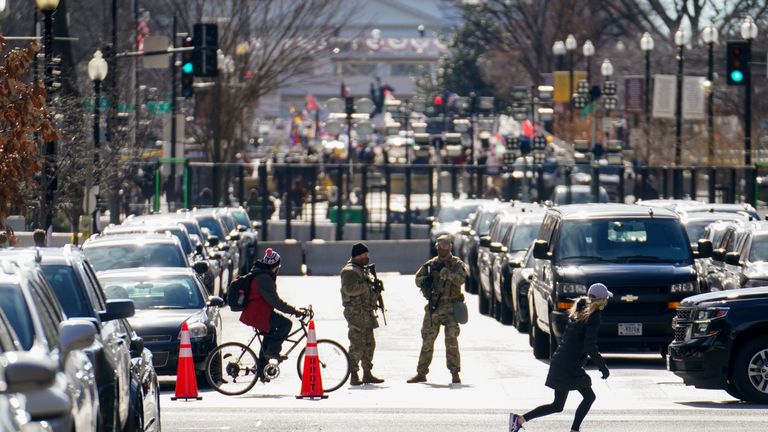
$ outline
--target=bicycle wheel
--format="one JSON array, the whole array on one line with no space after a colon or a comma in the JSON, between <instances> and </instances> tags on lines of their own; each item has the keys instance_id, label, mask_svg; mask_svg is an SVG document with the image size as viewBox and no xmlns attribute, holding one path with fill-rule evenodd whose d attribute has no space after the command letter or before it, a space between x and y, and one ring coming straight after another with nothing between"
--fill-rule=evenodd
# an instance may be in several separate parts
<instances>
[{"instance_id":1,"label":"bicycle wheel","mask_svg":"<svg viewBox=\"0 0 768 432\"><path fill-rule=\"evenodd\" d=\"M212 388L225 395L238 395L243 394L250 390L257 382L257 355L247 346L238 342L227 342L216 347L207 357L205 367L206 379Z\"/></svg>"},{"instance_id":2,"label":"bicycle wheel","mask_svg":"<svg viewBox=\"0 0 768 432\"><path fill-rule=\"evenodd\" d=\"M334 340L321 339L317 341L318 356L321 368L321 376L324 392L331 392L336 390L346 383L350 374L350 363L349 356L345 348ZM297 369L299 377L303 377L304 360L306 347L300 352L297 363Z\"/></svg>"}]
</instances>

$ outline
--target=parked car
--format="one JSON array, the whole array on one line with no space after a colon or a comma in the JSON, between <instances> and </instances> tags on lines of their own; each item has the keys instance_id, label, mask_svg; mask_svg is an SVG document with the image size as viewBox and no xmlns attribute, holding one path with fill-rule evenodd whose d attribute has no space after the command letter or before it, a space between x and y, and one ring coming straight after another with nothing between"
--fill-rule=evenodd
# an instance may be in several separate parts
<instances>
[{"instance_id":1,"label":"parked car","mask_svg":"<svg viewBox=\"0 0 768 432\"><path fill-rule=\"evenodd\" d=\"M720 291L724 289L722 283L724 279L725 263L725 254L735 251L739 243L739 239L744 233L744 224L736 221L733 222L721 222L712 224L707 228L708 236L712 238L713 250L712 256L707 259L698 260L697 265L700 273L706 285L706 291Z\"/></svg>"},{"instance_id":2,"label":"parked car","mask_svg":"<svg viewBox=\"0 0 768 432\"><path fill-rule=\"evenodd\" d=\"M196 219L200 225L206 242L212 247L221 255L222 263L222 276L221 287L223 291L221 295L226 296L226 290L229 285L237 276L235 270L239 264L238 249L235 242L230 235L220 216L215 211L215 209L198 209L190 213Z\"/></svg>"},{"instance_id":3,"label":"parked car","mask_svg":"<svg viewBox=\"0 0 768 432\"><path fill-rule=\"evenodd\" d=\"M702 213L707 212L712 213L716 212L721 213L732 213L741 214L752 219L754 221L762 220L753 206L747 203L738 204L718 203L710 203L708 204L685 206L683 209L688 213Z\"/></svg>"},{"instance_id":4,"label":"parked car","mask_svg":"<svg viewBox=\"0 0 768 432\"><path fill-rule=\"evenodd\" d=\"M240 248L239 270L239 274L243 274L248 273L258 257L257 255L258 239L258 232L256 228L257 224L251 221L246 210L242 207L228 207L221 209L235 221L236 225L235 230L239 232L240 238L239 244Z\"/></svg>"},{"instance_id":5,"label":"parked car","mask_svg":"<svg viewBox=\"0 0 768 432\"><path fill-rule=\"evenodd\" d=\"M58 370L55 382L59 392L66 395L69 404L67 415L45 420L55 432L76 430L89 431L98 430L99 400L94 367L84 350L94 344L96 329L92 322L76 318L65 320L64 312L55 297L39 265L25 259L17 260L5 256L0 262L0 305L17 337L22 349L36 355L49 357L57 364ZM45 407L39 412L30 414L34 421L47 414ZM54 399L44 404L53 403Z\"/></svg>"},{"instance_id":6,"label":"parked car","mask_svg":"<svg viewBox=\"0 0 768 432\"><path fill-rule=\"evenodd\" d=\"M555 186L555 188L550 199L554 205L579 204L591 203L593 200L591 186L587 185L573 185L569 187L562 185ZM609 196L604 187L600 186L599 189L599 203L609 203ZM570 202L569 199L569 188L570 190Z\"/></svg>"},{"instance_id":7,"label":"parked car","mask_svg":"<svg viewBox=\"0 0 768 432\"><path fill-rule=\"evenodd\" d=\"M569 310L576 298L585 295L590 284L601 282L616 294L604 312L599 337L601 350L652 349L664 353L673 336L671 324L677 305L683 298L700 292L699 281L694 264L694 257L711 255L711 242L700 240L697 253L692 251L686 234L676 213L664 209L618 204L585 204L554 207L547 211L532 252L536 263L529 293L530 326L535 358L546 358L554 352L567 324Z\"/></svg>"},{"instance_id":8,"label":"parked car","mask_svg":"<svg viewBox=\"0 0 768 432\"><path fill-rule=\"evenodd\" d=\"M512 301L513 317L513 326L520 332L529 332L529 325L531 321L528 298L528 292L530 288L530 282L533 276L536 261L533 256L533 247L534 241L532 241L522 260L521 267L513 268L509 287L510 293L510 297ZM533 345L529 333L529 342Z\"/></svg>"},{"instance_id":9,"label":"parked car","mask_svg":"<svg viewBox=\"0 0 768 432\"><path fill-rule=\"evenodd\" d=\"M101 422L100 429L106 431L122 431L126 429L130 404L130 378L131 367L129 347L130 343L129 335L120 327L119 320L132 316L135 310L131 300L106 300L94 273L81 250L70 245L60 248L29 248L2 252L1 257L13 255L20 259L24 257L38 262L66 316L70 318L85 318L91 320L97 327L96 342L85 350L94 366L99 395Z\"/></svg>"},{"instance_id":10,"label":"parked car","mask_svg":"<svg viewBox=\"0 0 768 432\"><path fill-rule=\"evenodd\" d=\"M737 232L737 241L733 251L725 253L720 270L715 276L719 278L718 286L725 290L729 290L746 287L768 286L768 223L764 222L749 223L741 230ZM717 257L720 258L720 252Z\"/></svg>"},{"instance_id":11,"label":"parked car","mask_svg":"<svg viewBox=\"0 0 768 432\"><path fill-rule=\"evenodd\" d=\"M706 229L710 224L718 222L738 221L747 222L749 217L744 213L708 212L688 212L684 210L678 212L688 235L691 246L695 248L699 239L705 238L706 234Z\"/></svg>"},{"instance_id":12,"label":"parked car","mask_svg":"<svg viewBox=\"0 0 768 432\"><path fill-rule=\"evenodd\" d=\"M51 430L47 423L49 421L57 422L57 418L64 418L70 415L70 399L61 385L57 385L58 368L55 361L47 356L37 353L24 352L11 325L1 307L0 310L0 431L35 431L46 432Z\"/></svg>"},{"instance_id":13,"label":"parked car","mask_svg":"<svg viewBox=\"0 0 768 432\"><path fill-rule=\"evenodd\" d=\"M436 256L435 244L438 237L442 235L450 235L455 239L459 236L463 221L465 220L482 205L493 201L478 199L463 199L461 200L456 200L447 205L441 207L436 217L429 219L431 226L429 234L430 244L430 252L431 256ZM454 240L454 251L458 251L456 243Z\"/></svg>"},{"instance_id":14,"label":"parked car","mask_svg":"<svg viewBox=\"0 0 768 432\"><path fill-rule=\"evenodd\" d=\"M668 369L681 378L686 385L707 389L723 389L736 398L756 403L768 404L768 331L768 314L768 288L760 287L708 293L690 297L682 301L674 320L674 340L669 346Z\"/></svg>"},{"instance_id":15,"label":"parked car","mask_svg":"<svg viewBox=\"0 0 768 432\"><path fill-rule=\"evenodd\" d=\"M177 371L181 326L183 322L187 322L189 328L194 362L197 373L203 376L206 356L221 342L221 331L222 319L218 309L225 304L222 298L208 295L202 283L191 269L183 268L156 268L152 269L127 269L99 272L98 277L109 299L130 299L134 301L136 312L135 316L129 319L131 325L144 340L145 345L152 353L154 367L158 375L175 375Z\"/></svg>"},{"instance_id":16,"label":"parked car","mask_svg":"<svg viewBox=\"0 0 768 432\"><path fill-rule=\"evenodd\" d=\"M126 334L130 335L131 343L130 347L131 359L131 409L128 420L127 431L138 430L148 432L159 432L161 428L160 405L160 394L158 377L153 365L153 357L151 351L145 347L144 341L133 329L127 320L118 321Z\"/></svg>"},{"instance_id":17,"label":"parked car","mask_svg":"<svg viewBox=\"0 0 768 432\"><path fill-rule=\"evenodd\" d=\"M486 248L491 244L487 237L490 231L490 225L496 215L505 208L511 208L511 204L499 202L490 202L479 207L472 222L471 229L464 241L463 250L463 256L464 262L469 266L469 276L465 286L465 290L470 293L479 293L479 287L480 276L477 264L478 260L478 253L481 246L481 237L486 237L486 240L482 242Z\"/></svg>"},{"instance_id":18,"label":"parked car","mask_svg":"<svg viewBox=\"0 0 768 432\"><path fill-rule=\"evenodd\" d=\"M534 207L532 210L513 215L514 221L498 245L491 244L491 250L498 255L493 261L491 272L494 276L492 280L493 293L492 300L492 309L496 318L504 324L516 324L515 311L520 309L521 301L513 296L514 292L511 286L512 275L515 268L520 268L523 264L523 259L531 244L535 240L545 213ZM519 314L527 319L527 301L524 301L525 307ZM524 300L528 298L524 294L521 298Z\"/></svg>"}]
</instances>

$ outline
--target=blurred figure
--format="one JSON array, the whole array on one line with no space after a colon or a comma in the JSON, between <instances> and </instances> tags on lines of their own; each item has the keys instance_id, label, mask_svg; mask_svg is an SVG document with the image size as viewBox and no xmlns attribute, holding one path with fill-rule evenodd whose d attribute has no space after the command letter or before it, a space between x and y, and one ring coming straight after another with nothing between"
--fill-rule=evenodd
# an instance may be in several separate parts
<instances>
[{"instance_id":1,"label":"blurred figure","mask_svg":"<svg viewBox=\"0 0 768 432\"><path fill-rule=\"evenodd\" d=\"M36 247L46 247L47 245L47 236L45 230L38 228L33 231L33 240Z\"/></svg>"}]
</instances>

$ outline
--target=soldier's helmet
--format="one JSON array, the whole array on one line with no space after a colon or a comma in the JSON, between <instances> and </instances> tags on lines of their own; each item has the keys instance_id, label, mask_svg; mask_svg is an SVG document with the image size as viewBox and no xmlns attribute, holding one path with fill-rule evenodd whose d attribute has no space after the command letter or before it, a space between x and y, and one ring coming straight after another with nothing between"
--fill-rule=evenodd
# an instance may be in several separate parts
<instances>
[{"instance_id":1,"label":"soldier's helmet","mask_svg":"<svg viewBox=\"0 0 768 432\"><path fill-rule=\"evenodd\" d=\"M436 240L436 246L445 245L452 246L453 244L453 240L451 236L447 234L446 234L439 236Z\"/></svg>"}]
</instances>

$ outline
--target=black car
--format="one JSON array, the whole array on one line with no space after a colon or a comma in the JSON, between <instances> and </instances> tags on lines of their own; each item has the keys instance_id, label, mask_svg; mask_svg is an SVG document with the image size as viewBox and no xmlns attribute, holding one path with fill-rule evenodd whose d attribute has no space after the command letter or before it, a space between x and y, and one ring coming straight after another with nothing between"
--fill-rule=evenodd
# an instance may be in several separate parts
<instances>
[{"instance_id":1,"label":"black car","mask_svg":"<svg viewBox=\"0 0 768 432\"><path fill-rule=\"evenodd\" d=\"M462 257L469 268L469 272L465 289L468 293L478 293L480 286L479 284L478 253L481 246L481 237L487 238L482 242L486 248L490 246L490 239L487 237L490 231L490 225L496 215L505 208L510 208L510 203L492 202L483 205L479 207L472 221L472 225L463 243Z\"/></svg>"},{"instance_id":2,"label":"black car","mask_svg":"<svg viewBox=\"0 0 768 432\"><path fill-rule=\"evenodd\" d=\"M258 236L257 225L252 222L249 217L246 210L242 207L229 207L221 209L235 221L236 225L235 229L239 232L240 236L239 245L240 249L239 274L244 274L250 271L251 268L257 258Z\"/></svg>"},{"instance_id":3,"label":"black car","mask_svg":"<svg viewBox=\"0 0 768 432\"><path fill-rule=\"evenodd\" d=\"M683 379L685 384L704 389L723 389L736 398L757 403L768 404L768 311L768 287L760 287L708 293L687 298L681 303L674 320L674 340L669 346L668 369Z\"/></svg>"},{"instance_id":4,"label":"black car","mask_svg":"<svg viewBox=\"0 0 768 432\"><path fill-rule=\"evenodd\" d=\"M108 299L130 299L134 301L136 313L129 321L153 356L153 365L159 375L175 375L177 371L181 325L186 322L189 329L194 363L197 373L203 375L206 356L221 342L221 330L222 320L219 309L225 303L220 297L208 296L202 283L192 270L187 268L143 268L106 271L97 273Z\"/></svg>"},{"instance_id":5,"label":"black car","mask_svg":"<svg viewBox=\"0 0 768 432\"><path fill-rule=\"evenodd\" d=\"M599 337L601 350L654 349L664 354L673 336L671 324L677 306L683 298L700 292L698 275L694 263L694 257L711 255L711 242L700 239L698 252L692 251L685 231L676 213L664 209L618 204L585 204L554 207L547 211L533 249L536 264L529 292L529 305L534 354L538 358L545 358L554 352L567 324L569 310L577 297L586 295L589 285L600 282L606 285L615 295L604 312Z\"/></svg>"},{"instance_id":6,"label":"black car","mask_svg":"<svg viewBox=\"0 0 768 432\"><path fill-rule=\"evenodd\" d=\"M736 232L736 244L734 250L723 255L719 252L716 260L721 260L719 270L712 276L718 279L717 285L723 290L727 290L748 287L768 286L768 222L753 222Z\"/></svg>"},{"instance_id":7,"label":"black car","mask_svg":"<svg viewBox=\"0 0 768 432\"><path fill-rule=\"evenodd\" d=\"M134 431L155 432L161 430L160 417L160 394L158 377L153 365L153 357L151 351L144 346L144 341L133 329L127 320L118 321L126 334L131 335L131 384L130 389L132 401L126 431Z\"/></svg>"},{"instance_id":8,"label":"black car","mask_svg":"<svg viewBox=\"0 0 768 432\"><path fill-rule=\"evenodd\" d=\"M466 199L462 200L456 200L448 204L441 207L436 217L431 217L427 219L431 224L429 235L430 241L430 255L435 257L436 253L435 247L436 239L442 235L450 235L454 240L454 250L457 255L458 251L456 240L459 236L464 221L482 205L493 201L480 199Z\"/></svg>"},{"instance_id":9,"label":"black car","mask_svg":"<svg viewBox=\"0 0 768 432\"><path fill-rule=\"evenodd\" d=\"M81 251L70 244L62 248L29 248L20 250L6 251L1 255L13 254L18 257L23 256L38 262L56 297L68 318L86 318L92 321L97 327L96 343L85 350L94 365L99 395L101 418L100 430L109 431L122 431L126 429L130 406L131 359L129 349L130 342L129 334L124 332L119 320L133 316L134 306L130 300L106 300L94 272Z\"/></svg>"}]
</instances>

